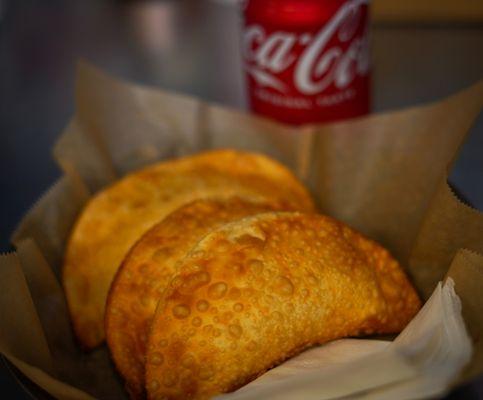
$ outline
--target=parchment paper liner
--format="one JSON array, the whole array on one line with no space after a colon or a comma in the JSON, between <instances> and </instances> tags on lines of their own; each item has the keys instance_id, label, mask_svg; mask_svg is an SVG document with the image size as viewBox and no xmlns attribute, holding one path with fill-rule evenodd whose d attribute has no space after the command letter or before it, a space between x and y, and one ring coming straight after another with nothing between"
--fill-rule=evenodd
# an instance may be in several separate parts
<instances>
[{"instance_id":1,"label":"parchment paper liner","mask_svg":"<svg viewBox=\"0 0 483 400\"><path fill-rule=\"evenodd\" d=\"M386 246L406 267L422 296L427 298L437 283L447 274L453 278L463 305L463 315L474 341L475 351L473 360L455 384L465 382L483 372L483 344L479 336L483 330L483 256L477 253L483 253L483 214L462 204L451 191L446 182L447 173L460 145L483 105L483 81L455 95L435 103L334 124L293 128L184 96L125 83L108 76L85 63L79 63L76 88L76 113L54 147L54 156L65 173L40 199L24 217L12 237L17 252L0 256L0 351L25 375L55 397L68 399L103 398L121 398L125 395L104 347L90 354L82 354L72 336L63 293L59 284L60 270L65 242L77 214L91 194L130 170L163 158L187 154L210 148L229 147L259 151L276 158L294 170L313 191L321 211L344 221Z\"/></svg>"}]
</instances>

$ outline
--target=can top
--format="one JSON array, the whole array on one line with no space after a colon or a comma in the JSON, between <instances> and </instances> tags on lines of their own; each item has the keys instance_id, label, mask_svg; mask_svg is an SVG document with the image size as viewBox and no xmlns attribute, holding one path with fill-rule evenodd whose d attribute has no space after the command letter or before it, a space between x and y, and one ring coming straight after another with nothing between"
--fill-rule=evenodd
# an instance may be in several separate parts
<instances>
[{"instance_id":1,"label":"can top","mask_svg":"<svg viewBox=\"0 0 483 400\"><path fill-rule=\"evenodd\" d=\"M348 0L248 0L244 12L246 20L255 20L261 22L283 26L304 25L319 24L330 19L340 6Z\"/></svg>"}]
</instances>

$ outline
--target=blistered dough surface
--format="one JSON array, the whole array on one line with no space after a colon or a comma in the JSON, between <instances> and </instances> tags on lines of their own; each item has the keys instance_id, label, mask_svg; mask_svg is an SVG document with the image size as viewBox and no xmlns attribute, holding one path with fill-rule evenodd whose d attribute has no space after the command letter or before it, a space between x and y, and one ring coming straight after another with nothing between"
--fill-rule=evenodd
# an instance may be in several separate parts
<instances>
[{"instance_id":1,"label":"blistered dough surface","mask_svg":"<svg viewBox=\"0 0 483 400\"><path fill-rule=\"evenodd\" d=\"M111 286L106 307L105 324L107 342L113 359L119 372L126 379L126 386L133 398L141 398L144 390L144 364L147 339L151 322L159 299L176 272L181 258L205 235L214 229L228 222L259 213L283 208L279 203L257 203L237 198L231 198L226 200L202 199L186 204L173 212L143 235L130 251L119 269ZM187 310L180 306L176 312L180 316Z\"/></svg>"},{"instance_id":2,"label":"blistered dough surface","mask_svg":"<svg viewBox=\"0 0 483 400\"><path fill-rule=\"evenodd\" d=\"M342 337L365 334L397 332L404 327L420 307L420 301L400 267L383 248L340 223L321 215L290 213L267 213L228 224L206 236L182 261L179 274L172 279L156 310L149 339L146 363L146 387L149 399L202 399L236 389L282 361L309 346Z\"/></svg>"}]
</instances>

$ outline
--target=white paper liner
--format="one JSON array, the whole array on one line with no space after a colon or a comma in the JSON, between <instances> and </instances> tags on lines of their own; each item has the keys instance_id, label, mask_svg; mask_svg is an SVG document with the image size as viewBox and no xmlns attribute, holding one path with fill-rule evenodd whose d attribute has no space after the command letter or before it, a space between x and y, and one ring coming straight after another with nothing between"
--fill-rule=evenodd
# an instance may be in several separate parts
<instances>
[{"instance_id":1,"label":"white paper liner","mask_svg":"<svg viewBox=\"0 0 483 400\"><path fill-rule=\"evenodd\" d=\"M431 297L417 315L404 330L393 342L374 340L343 339L309 350L273 369L254 381L233 393L215 397L221 400L239 400L272 399L282 400L377 399L401 400L433 397L442 395L461 370L470 360L472 352L472 345L461 315L461 303L455 292L453 279L449 278L444 285L439 282Z\"/></svg>"}]
</instances>

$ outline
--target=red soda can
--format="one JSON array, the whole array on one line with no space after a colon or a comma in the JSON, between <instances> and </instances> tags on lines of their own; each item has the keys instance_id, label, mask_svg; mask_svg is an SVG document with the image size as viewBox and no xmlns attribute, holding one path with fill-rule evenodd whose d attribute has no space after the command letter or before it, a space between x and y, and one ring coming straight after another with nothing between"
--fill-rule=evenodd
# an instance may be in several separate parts
<instances>
[{"instance_id":1,"label":"red soda can","mask_svg":"<svg viewBox=\"0 0 483 400\"><path fill-rule=\"evenodd\" d=\"M244 68L246 73L250 106L253 112L290 124L298 124L339 120L368 114L370 107L370 65L368 31L368 0L248 0L244 6L243 52Z\"/></svg>"}]
</instances>

